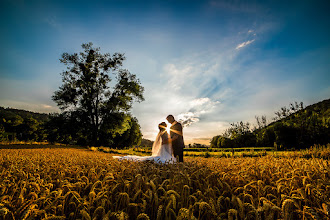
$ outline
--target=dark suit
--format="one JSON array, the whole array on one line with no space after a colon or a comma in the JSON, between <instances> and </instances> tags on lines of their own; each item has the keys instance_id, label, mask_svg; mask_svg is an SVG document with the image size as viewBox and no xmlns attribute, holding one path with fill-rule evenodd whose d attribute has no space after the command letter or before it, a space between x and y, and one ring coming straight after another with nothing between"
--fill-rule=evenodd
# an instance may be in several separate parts
<instances>
[{"instance_id":1,"label":"dark suit","mask_svg":"<svg viewBox=\"0 0 330 220\"><path fill-rule=\"evenodd\" d=\"M179 159L179 162L183 162L183 155L184 143L182 129L182 125L178 122L174 124L170 127L170 136L172 140L175 137L177 137L177 139L173 140L172 141L172 145L174 157L178 158L177 157L178 155Z\"/></svg>"}]
</instances>

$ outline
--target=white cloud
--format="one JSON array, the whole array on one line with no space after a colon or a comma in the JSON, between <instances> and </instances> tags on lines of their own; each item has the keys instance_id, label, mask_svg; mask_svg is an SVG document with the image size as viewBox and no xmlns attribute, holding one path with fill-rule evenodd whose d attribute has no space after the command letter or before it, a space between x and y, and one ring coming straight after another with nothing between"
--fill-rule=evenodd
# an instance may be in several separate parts
<instances>
[{"instance_id":1,"label":"white cloud","mask_svg":"<svg viewBox=\"0 0 330 220\"><path fill-rule=\"evenodd\" d=\"M168 79L168 85L172 88L170 89L178 90L182 88L181 85L189 80L189 74L192 74L192 67L188 65L184 66L180 68L174 64L166 64L164 68L164 77Z\"/></svg>"},{"instance_id":2,"label":"white cloud","mask_svg":"<svg viewBox=\"0 0 330 220\"><path fill-rule=\"evenodd\" d=\"M163 64L163 69L158 80L152 80L156 83L146 86L146 101L133 107L133 112L138 118L145 138L154 139L158 131L157 124L166 119L167 114L172 114L185 125L184 130L185 143L194 142L220 134L233 122L242 121L254 123L254 115L266 115L270 121L274 111L294 100L303 100L298 96L301 92L300 87L289 85L303 85L301 83L286 79L286 84L281 86L277 83L283 80L278 78L284 74L280 71L287 71L280 68L288 60L270 58L266 58L259 62L255 58L255 54L237 50L238 46L243 47L251 44L254 40L246 41L240 45L236 45L237 40L229 40L211 49L188 55L179 59L174 59L167 63ZM245 62L248 60L253 62ZM289 98L288 94L292 94Z\"/></svg>"},{"instance_id":3,"label":"white cloud","mask_svg":"<svg viewBox=\"0 0 330 220\"><path fill-rule=\"evenodd\" d=\"M192 112L188 112L178 115L178 121L181 122L182 126L185 127L190 126L190 125L199 121L199 118L197 114Z\"/></svg>"},{"instance_id":4,"label":"white cloud","mask_svg":"<svg viewBox=\"0 0 330 220\"><path fill-rule=\"evenodd\" d=\"M254 42L256 40L254 39L252 40L246 41L242 43L237 45L236 48L236 50L240 49Z\"/></svg>"},{"instance_id":5,"label":"white cloud","mask_svg":"<svg viewBox=\"0 0 330 220\"><path fill-rule=\"evenodd\" d=\"M191 105L194 107L195 106L200 106L211 101L210 100L209 98L198 98L200 99L195 99L191 101Z\"/></svg>"},{"instance_id":6,"label":"white cloud","mask_svg":"<svg viewBox=\"0 0 330 220\"><path fill-rule=\"evenodd\" d=\"M221 102L217 101L213 101L209 98L199 98L191 101L190 102L191 107L192 107L188 112L182 113L178 115L178 120L181 122L184 127L187 127L194 123L198 122L201 120L199 119L201 115L206 114L212 112L217 105L218 104Z\"/></svg>"},{"instance_id":7,"label":"white cloud","mask_svg":"<svg viewBox=\"0 0 330 220\"><path fill-rule=\"evenodd\" d=\"M225 26L214 32L195 30L182 35L186 32L178 31L181 23L172 25L171 29L157 25L153 27L147 25L142 28L131 28L127 35L127 24L123 21L112 25L110 32L105 31L93 32L91 36L82 25L68 25L75 30L70 30L56 51L56 57L60 52L65 52L69 48L81 49L78 42L87 38L101 46L103 52L112 51L126 52L128 69L138 77L145 88L145 101L141 103L135 103L131 113L138 118L144 138L154 139L158 131L158 123L163 122L168 114L172 114L178 119L184 120L189 126L184 128L185 140L202 139L209 138L222 132L231 122L252 120L255 114L263 114L270 113L297 97L306 97L308 83L304 84L295 82L286 78L293 74L287 74L285 79L277 80L278 75L283 75L281 69L289 73L298 72L295 68L289 68L290 62L275 62L276 56L269 58L255 56L254 51L247 53L241 49L256 41L261 44L269 39L273 33L279 30L283 27L278 19L262 19L248 19L240 23L228 23L229 28ZM24 62L33 66L25 69L39 70L40 74L18 82L11 82L1 79L0 90L0 104L8 106L44 112L52 112L58 110L50 97L61 83L59 74L65 66L59 65L54 68L46 64L41 72L39 63L36 69L33 60L28 60ZM259 5L239 1L211 0L209 10L244 12L252 13L266 11ZM51 27L59 29L63 28L58 17L50 15L43 21ZM329 89L324 89L322 94L326 97L329 93ZM264 18L262 16L253 14L253 18ZM48 80L37 80L37 76L43 77ZM313 71L311 77L316 78ZM313 99L314 92L309 96ZM9 99L17 101L10 103ZM110 42L108 35L112 36ZM262 59L258 64L257 59ZM202 32L197 34L192 32ZM103 47L108 44L108 48Z\"/></svg>"},{"instance_id":8,"label":"white cloud","mask_svg":"<svg viewBox=\"0 0 330 220\"><path fill-rule=\"evenodd\" d=\"M233 74L239 67L239 63L235 59L237 54L234 43L223 42L222 44L209 50L187 55L179 59L174 59L170 62L163 65L163 70L160 75L154 74L155 79L151 78L148 81L153 83L145 85L145 102L134 104L133 113L138 119L141 126L144 137L153 140L158 132L158 123L165 120L166 116L170 114L174 115L177 120L181 120L185 126L185 139L190 140L194 138L200 138L211 137L222 130L220 129L210 133L210 131L200 131L198 136L196 133L200 125L211 123L210 118L214 121L219 121L212 119L223 107L220 101L231 95L231 89L227 86L220 86L230 78L234 76ZM222 125L228 122L220 122Z\"/></svg>"},{"instance_id":9,"label":"white cloud","mask_svg":"<svg viewBox=\"0 0 330 220\"><path fill-rule=\"evenodd\" d=\"M257 35L254 30L250 29L250 31L249 29L247 33L252 35L255 36Z\"/></svg>"}]
</instances>

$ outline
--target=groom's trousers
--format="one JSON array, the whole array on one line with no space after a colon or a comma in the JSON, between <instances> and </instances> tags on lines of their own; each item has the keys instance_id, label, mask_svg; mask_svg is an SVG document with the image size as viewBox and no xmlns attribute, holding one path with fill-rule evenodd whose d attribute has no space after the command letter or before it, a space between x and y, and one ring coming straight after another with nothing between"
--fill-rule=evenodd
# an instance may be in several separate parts
<instances>
[{"instance_id":1,"label":"groom's trousers","mask_svg":"<svg viewBox=\"0 0 330 220\"><path fill-rule=\"evenodd\" d=\"M175 158L178 158L176 159L180 162L183 162L183 149L180 145L179 147L177 146L173 146L173 154Z\"/></svg>"}]
</instances>

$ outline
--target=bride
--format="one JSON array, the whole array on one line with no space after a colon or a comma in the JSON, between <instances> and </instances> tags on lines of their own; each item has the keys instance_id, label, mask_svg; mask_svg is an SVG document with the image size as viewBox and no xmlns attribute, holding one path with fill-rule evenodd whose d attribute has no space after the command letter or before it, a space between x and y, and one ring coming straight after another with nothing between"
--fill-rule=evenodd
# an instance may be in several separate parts
<instances>
[{"instance_id":1,"label":"bride","mask_svg":"<svg viewBox=\"0 0 330 220\"><path fill-rule=\"evenodd\" d=\"M176 159L173 155L173 151L169 134L165 131L167 126L165 122L163 122L159 124L159 132L154 143L153 142L152 151L152 155L150 156L138 156L134 155L120 156L113 156L113 158L120 159L127 159L137 161L141 161L154 160L154 161L163 163L167 162L172 163L176 161Z\"/></svg>"}]
</instances>

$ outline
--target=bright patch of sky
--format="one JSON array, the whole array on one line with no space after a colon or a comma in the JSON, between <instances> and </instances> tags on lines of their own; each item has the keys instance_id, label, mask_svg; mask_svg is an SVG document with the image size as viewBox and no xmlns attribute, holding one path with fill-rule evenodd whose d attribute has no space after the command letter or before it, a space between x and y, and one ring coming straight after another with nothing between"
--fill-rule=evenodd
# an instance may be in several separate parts
<instances>
[{"instance_id":1,"label":"bright patch of sky","mask_svg":"<svg viewBox=\"0 0 330 220\"><path fill-rule=\"evenodd\" d=\"M253 123L255 115L267 115L269 121L274 115L274 111L295 101L303 101L306 106L330 97L330 24L330 1L216 1L44 1L2 0L0 4L0 27L2 31L0 38L0 106L19 108L41 112L50 112L59 111L51 97L53 93L61 84L61 72L66 68L58 61L63 52L80 52L82 43L92 42L100 47L102 52L124 52L127 58L123 67L137 75L145 89L145 102L134 104L132 112L138 119L145 138L154 139L157 132L157 126L169 114L185 121L184 133L186 142L200 142L207 143L212 136L219 134L228 127L230 122L249 121Z\"/></svg>"}]
</instances>

